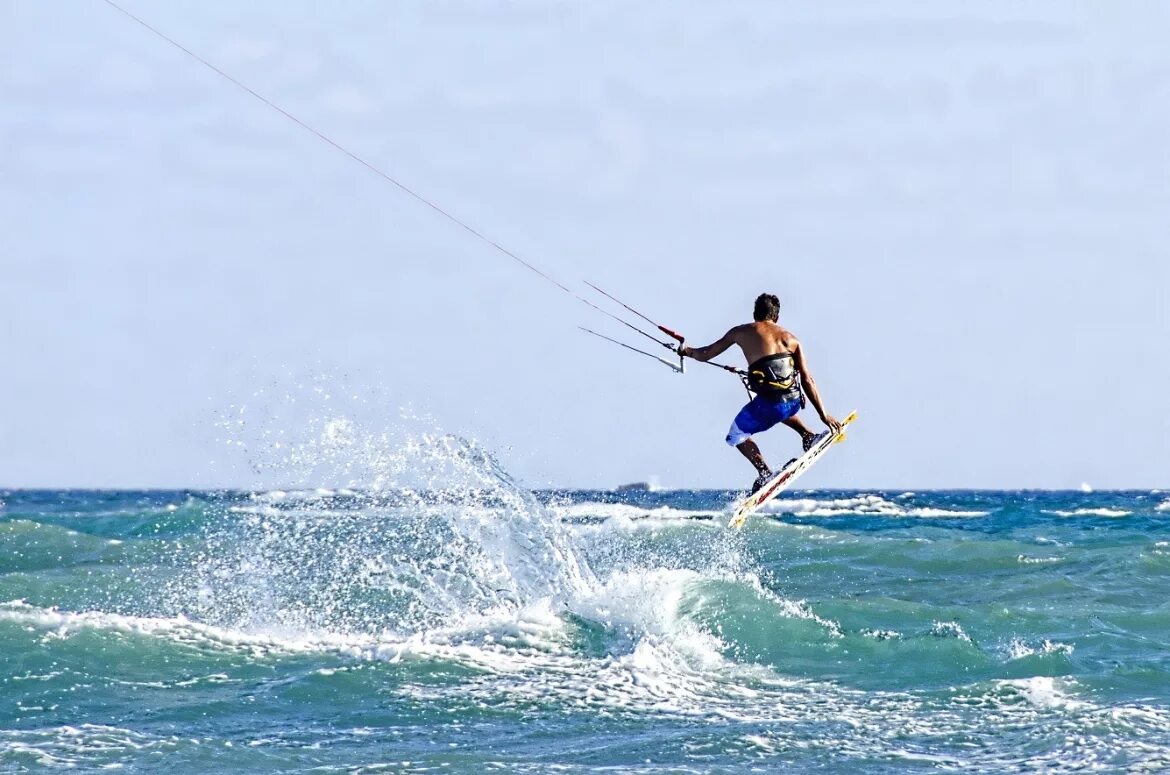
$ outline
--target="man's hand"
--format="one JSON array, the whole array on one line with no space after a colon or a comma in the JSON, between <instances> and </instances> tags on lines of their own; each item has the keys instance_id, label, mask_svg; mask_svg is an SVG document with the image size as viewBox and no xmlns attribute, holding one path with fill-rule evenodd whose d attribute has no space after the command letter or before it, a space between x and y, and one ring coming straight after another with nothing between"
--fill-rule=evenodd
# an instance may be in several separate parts
<instances>
[{"instance_id":1,"label":"man's hand","mask_svg":"<svg viewBox=\"0 0 1170 775\"><path fill-rule=\"evenodd\" d=\"M834 436L835 436L841 433L842 426L840 422L830 415L824 414L821 417L822 422L831 430Z\"/></svg>"},{"instance_id":2,"label":"man's hand","mask_svg":"<svg viewBox=\"0 0 1170 775\"><path fill-rule=\"evenodd\" d=\"M693 348L683 345L678 348L677 352L680 357L692 357Z\"/></svg>"}]
</instances>

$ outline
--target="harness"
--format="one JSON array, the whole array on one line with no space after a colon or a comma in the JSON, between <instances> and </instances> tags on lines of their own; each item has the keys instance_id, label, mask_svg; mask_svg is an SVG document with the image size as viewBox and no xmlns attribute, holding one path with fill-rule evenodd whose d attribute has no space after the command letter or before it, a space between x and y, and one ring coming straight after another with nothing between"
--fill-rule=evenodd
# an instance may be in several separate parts
<instances>
[{"instance_id":1,"label":"harness","mask_svg":"<svg viewBox=\"0 0 1170 775\"><path fill-rule=\"evenodd\" d=\"M779 401L803 400L800 376L791 354L773 354L759 359L750 365L744 381L749 391Z\"/></svg>"}]
</instances>

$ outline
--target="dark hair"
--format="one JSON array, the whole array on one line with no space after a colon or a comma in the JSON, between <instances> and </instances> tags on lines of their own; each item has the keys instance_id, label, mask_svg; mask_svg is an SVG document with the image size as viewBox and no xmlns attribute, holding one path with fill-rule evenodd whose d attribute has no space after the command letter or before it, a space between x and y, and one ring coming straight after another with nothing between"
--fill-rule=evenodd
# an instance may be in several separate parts
<instances>
[{"instance_id":1,"label":"dark hair","mask_svg":"<svg viewBox=\"0 0 1170 775\"><path fill-rule=\"evenodd\" d=\"M753 316L755 321L766 321L776 322L778 318L780 306L779 300L777 296L772 294L761 294L755 301Z\"/></svg>"}]
</instances>

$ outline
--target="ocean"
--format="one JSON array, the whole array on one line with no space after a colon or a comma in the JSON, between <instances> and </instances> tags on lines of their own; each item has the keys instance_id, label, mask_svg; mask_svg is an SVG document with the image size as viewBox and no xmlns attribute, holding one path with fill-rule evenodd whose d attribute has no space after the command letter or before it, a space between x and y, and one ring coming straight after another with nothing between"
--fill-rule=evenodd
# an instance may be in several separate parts
<instances>
[{"instance_id":1,"label":"ocean","mask_svg":"<svg viewBox=\"0 0 1170 775\"><path fill-rule=\"evenodd\" d=\"M717 491L530 491L512 481L489 457L465 449L443 477L450 486L236 491L0 491L0 772L64 768L140 772L642 773L1162 771L1170 767L1170 494L1153 491L798 491L771 505L739 532L725 529L726 509L736 493Z\"/></svg>"}]
</instances>

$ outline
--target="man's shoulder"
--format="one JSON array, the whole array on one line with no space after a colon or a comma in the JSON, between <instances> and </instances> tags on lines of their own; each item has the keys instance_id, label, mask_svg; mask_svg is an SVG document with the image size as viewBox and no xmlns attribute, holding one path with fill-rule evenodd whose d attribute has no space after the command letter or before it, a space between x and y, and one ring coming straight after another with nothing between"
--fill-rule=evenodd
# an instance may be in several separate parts
<instances>
[{"instance_id":1,"label":"man's shoulder","mask_svg":"<svg viewBox=\"0 0 1170 775\"><path fill-rule=\"evenodd\" d=\"M751 323L743 323L745 324L740 324L733 327L728 331L728 337L737 338L748 332L754 331L754 325Z\"/></svg>"},{"instance_id":2,"label":"man's shoulder","mask_svg":"<svg viewBox=\"0 0 1170 775\"><path fill-rule=\"evenodd\" d=\"M784 343L787 349L791 350L799 346L799 339L792 331L783 327L777 326L779 330L777 335L779 340Z\"/></svg>"}]
</instances>

